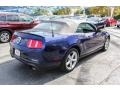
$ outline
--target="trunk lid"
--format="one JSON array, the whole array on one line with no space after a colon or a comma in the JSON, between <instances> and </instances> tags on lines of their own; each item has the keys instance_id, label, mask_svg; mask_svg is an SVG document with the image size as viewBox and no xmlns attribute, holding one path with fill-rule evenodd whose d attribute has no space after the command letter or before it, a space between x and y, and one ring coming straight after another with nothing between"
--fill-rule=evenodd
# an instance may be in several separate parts
<instances>
[{"instance_id":1,"label":"trunk lid","mask_svg":"<svg viewBox=\"0 0 120 90\"><path fill-rule=\"evenodd\" d=\"M52 35L52 31L50 32L39 31L31 30L26 31L28 30L24 31L21 32L23 33L31 34L37 36L44 37L45 41L48 42L52 40L55 40L67 37L68 35L69 34L64 35L66 34L62 34L54 33L54 38Z\"/></svg>"},{"instance_id":2,"label":"trunk lid","mask_svg":"<svg viewBox=\"0 0 120 90\"><path fill-rule=\"evenodd\" d=\"M35 32L31 31L27 32L28 31L23 31L21 32L15 32L14 34L17 38L13 40L14 45L20 45L18 46L28 47L27 44L27 43L29 39L36 40L42 42L42 48L44 48L46 43L50 41L51 42L52 41L53 42L57 40L66 38L68 35L56 34L55 33L54 38L51 33L43 32L39 31L41 32L37 32L33 31Z\"/></svg>"}]
</instances>

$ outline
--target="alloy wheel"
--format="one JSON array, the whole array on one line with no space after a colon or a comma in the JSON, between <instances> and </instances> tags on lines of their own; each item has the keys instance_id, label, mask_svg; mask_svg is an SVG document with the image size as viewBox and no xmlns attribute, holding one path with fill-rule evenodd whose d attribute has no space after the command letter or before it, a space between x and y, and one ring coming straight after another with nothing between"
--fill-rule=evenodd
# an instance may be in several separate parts
<instances>
[{"instance_id":1,"label":"alloy wheel","mask_svg":"<svg viewBox=\"0 0 120 90\"><path fill-rule=\"evenodd\" d=\"M107 50L109 46L109 41L111 40L107 39L106 38L105 46L105 50Z\"/></svg>"},{"instance_id":2,"label":"alloy wheel","mask_svg":"<svg viewBox=\"0 0 120 90\"><path fill-rule=\"evenodd\" d=\"M68 70L72 70L76 65L78 58L78 53L76 51L72 51L68 54L66 62L66 67Z\"/></svg>"},{"instance_id":3,"label":"alloy wheel","mask_svg":"<svg viewBox=\"0 0 120 90\"><path fill-rule=\"evenodd\" d=\"M9 41L10 39L10 34L7 32L1 32L0 37L0 41L4 43Z\"/></svg>"}]
</instances>

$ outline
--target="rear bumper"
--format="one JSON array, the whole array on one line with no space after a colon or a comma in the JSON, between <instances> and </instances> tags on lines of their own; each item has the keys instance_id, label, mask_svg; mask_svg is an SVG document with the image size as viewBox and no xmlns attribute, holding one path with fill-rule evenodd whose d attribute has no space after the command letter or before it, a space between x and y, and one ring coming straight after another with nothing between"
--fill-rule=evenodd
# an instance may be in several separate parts
<instances>
[{"instance_id":1,"label":"rear bumper","mask_svg":"<svg viewBox=\"0 0 120 90\"><path fill-rule=\"evenodd\" d=\"M39 63L26 59L15 56L14 56L16 59L23 63L34 67L40 69L45 68L49 68L56 67L60 65L60 62L56 62L48 63Z\"/></svg>"},{"instance_id":2,"label":"rear bumper","mask_svg":"<svg viewBox=\"0 0 120 90\"><path fill-rule=\"evenodd\" d=\"M39 69L43 68L47 68L56 67L60 65L61 63L61 61L60 60L56 61L49 61L44 59L44 57L40 56L37 58L36 57L34 58L27 57L24 52L20 51L21 52L20 56L15 55L14 50L16 49L11 47L10 49L10 53L13 58L15 58L21 62L28 65L32 66L36 68L41 68ZM31 52L31 56L34 55L36 54Z\"/></svg>"}]
</instances>

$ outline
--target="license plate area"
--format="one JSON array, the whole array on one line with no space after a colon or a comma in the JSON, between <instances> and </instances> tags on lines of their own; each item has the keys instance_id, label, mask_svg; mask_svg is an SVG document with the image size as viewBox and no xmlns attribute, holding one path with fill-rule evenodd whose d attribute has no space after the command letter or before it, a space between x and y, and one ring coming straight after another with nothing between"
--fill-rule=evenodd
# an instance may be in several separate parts
<instances>
[{"instance_id":1,"label":"license plate area","mask_svg":"<svg viewBox=\"0 0 120 90\"><path fill-rule=\"evenodd\" d=\"M15 54L16 56L20 56L20 51L17 49L15 49Z\"/></svg>"}]
</instances>

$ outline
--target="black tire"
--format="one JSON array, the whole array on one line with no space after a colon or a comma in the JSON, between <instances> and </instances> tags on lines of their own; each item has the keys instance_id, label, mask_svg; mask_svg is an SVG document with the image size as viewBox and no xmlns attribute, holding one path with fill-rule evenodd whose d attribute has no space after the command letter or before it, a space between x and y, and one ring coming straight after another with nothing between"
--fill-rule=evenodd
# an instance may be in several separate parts
<instances>
[{"instance_id":1,"label":"black tire","mask_svg":"<svg viewBox=\"0 0 120 90\"><path fill-rule=\"evenodd\" d=\"M62 62L61 63L60 69L65 72L69 72L73 70L75 67L79 59L79 55L80 57L78 50L74 48L72 48L66 53L65 57L64 57ZM76 52L77 54L77 60L75 65L72 69L68 69L66 65L68 59L68 55L69 56L71 52Z\"/></svg>"},{"instance_id":2,"label":"black tire","mask_svg":"<svg viewBox=\"0 0 120 90\"><path fill-rule=\"evenodd\" d=\"M9 42L11 38L12 35L11 34L9 31L1 31L0 34L0 42L5 43ZM6 33L6 38L3 38L3 34L4 36Z\"/></svg>"},{"instance_id":3,"label":"black tire","mask_svg":"<svg viewBox=\"0 0 120 90\"><path fill-rule=\"evenodd\" d=\"M117 27L118 28L119 28L118 24Z\"/></svg>"},{"instance_id":4,"label":"black tire","mask_svg":"<svg viewBox=\"0 0 120 90\"><path fill-rule=\"evenodd\" d=\"M105 41L104 46L103 45L102 51L107 51L108 47L109 47L110 39L108 36ZM107 47L106 45L107 43Z\"/></svg>"}]
</instances>

